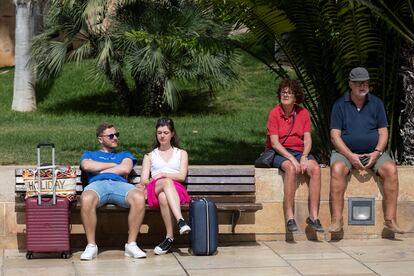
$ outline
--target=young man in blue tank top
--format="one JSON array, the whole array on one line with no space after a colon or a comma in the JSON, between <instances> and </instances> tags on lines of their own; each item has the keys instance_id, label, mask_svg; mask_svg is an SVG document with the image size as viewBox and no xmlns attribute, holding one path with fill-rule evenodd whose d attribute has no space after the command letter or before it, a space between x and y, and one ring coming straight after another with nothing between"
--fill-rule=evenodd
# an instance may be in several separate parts
<instances>
[{"instance_id":1,"label":"young man in blue tank top","mask_svg":"<svg viewBox=\"0 0 414 276\"><path fill-rule=\"evenodd\" d=\"M343 224L342 216L344 204L344 196L346 185L345 179L353 167L360 170L372 169L382 179L384 195L383 203L384 209L384 227L395 233L401 233L405 232L398 226L396 219L398 191L398 177L396 164L385 151L388 139L387 119L383 102L377 97L369 93L369 74L365 68L358 67L351 70L349 78L350 91L335 102L331 115L331 140L335 148L331 156L331 179L330 188L331 210L331 224L329 228L329 232L338 232L342 230Z\"/></svg>"},{"instance_id":2,"label":"young man in blue tank top","mask_svg":"<svg viewBox=\"0 0 414 276\"><path fill-rule=\"evenodd\" d=\"M81 198L81 215L84 228L88 243L85 250L80 257L81 260L92 260L98 255L98 248L95 240L96 222L97 224L96 208L109 203L117 205L126 208L130 208L129 212L128 221L129 228L128 235L128 241L125 245L125 256L136 258L142 258L146 257L146 253L137 246L136 241L144 216L145 210L145 199L143 191L136 189L134 185L128 183L127 178L137 160L129 151L116 152L119 134L113 125L105 123L98 126L96 132L96 136L101 148L99 151L85 151L81 157L81 169L88 173L88 183L83 192Z\"/></svg>"}]
</instances>

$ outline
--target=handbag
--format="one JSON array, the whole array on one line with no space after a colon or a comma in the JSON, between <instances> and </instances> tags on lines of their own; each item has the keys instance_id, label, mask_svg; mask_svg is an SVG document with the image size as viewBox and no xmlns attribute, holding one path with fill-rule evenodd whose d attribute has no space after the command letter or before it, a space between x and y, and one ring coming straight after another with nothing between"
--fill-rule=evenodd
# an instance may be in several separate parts
<instances>
[{"instance_id":1,"label":"handbag","mask_svg":"<svg viewBox=\"0 0 414 276\"><path fill-rule=\"evenodd\" d=\"M275 150L273 148L271 149L267 149L259 155L260 156L256 159L254 164L256 168L268 168L272 167L273 161L276 154Z\"/></svg>"},{"instance_id":2,"label":"handbag","mask_svg":"<svg viewBox=\"0 0 414 276\"><path fill-rule=\"evenodd\" d=\"M271 149L267 149L259 155L260 156L256 159L254 164L256 168L270 168L272 167L274 158L276 154L276 152L272 147ZM296 116L296 109L294 112L294 116L292 124L289 131L287 135L281 144L284 144L291 133L292 130L295 122Z\"/></svg>"}]
</instances>

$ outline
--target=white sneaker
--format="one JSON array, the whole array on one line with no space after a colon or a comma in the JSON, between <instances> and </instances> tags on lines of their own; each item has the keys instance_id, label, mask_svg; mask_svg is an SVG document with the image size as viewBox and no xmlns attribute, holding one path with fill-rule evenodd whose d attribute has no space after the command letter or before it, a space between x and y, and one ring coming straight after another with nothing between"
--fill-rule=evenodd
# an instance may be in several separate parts
<instances>
[{"instance_id":1,"label":"white sneaker","mask_svg":"<svg viewBox=\"0 0 414 276\"><path fill-rule=\"evenodd\" d=\"M88 244L85 249L85 250L82 254L81 253L80 260L91 260L97 257L98 252L98 248L96 244Z\"/></svg>"},{"instance_id":2,"label":"white sneaker","mask_svg":"<svg viewBox=\"0 0 414 276\"><path fill-rule=\"evenodd\" d=\"M146 253L141 250L137 245L136 242L131 242L133 243L129 243L125 244L125 253L124 255L128 257L135 258L144 258L146 257Z\"/></svg>"}]
</instances>

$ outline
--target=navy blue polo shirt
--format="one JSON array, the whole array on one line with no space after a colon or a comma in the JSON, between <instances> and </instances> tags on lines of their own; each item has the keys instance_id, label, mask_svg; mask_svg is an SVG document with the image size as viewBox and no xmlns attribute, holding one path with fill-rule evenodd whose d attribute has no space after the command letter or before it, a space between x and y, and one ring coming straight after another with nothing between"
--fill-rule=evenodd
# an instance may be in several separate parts
<instances>
[{"instance_id":1,"label":"navy blue polo shirt","mask_svg":"<svg viewBox=\"0 0 414 276\"><path fill-rule=\"evenodd\" d=\"M379 136L378 131L379 128L384 128L388 126L384 105L381 99L372 94L368 94L364 105L359 112L356 106L350 97L350 92L348 92L336 101L332 109L330 127L332 129L337 129L341 130L341 138L347 146L352 152L360 154L373 152L377 145Z\"/></svg>"}]
</instances>

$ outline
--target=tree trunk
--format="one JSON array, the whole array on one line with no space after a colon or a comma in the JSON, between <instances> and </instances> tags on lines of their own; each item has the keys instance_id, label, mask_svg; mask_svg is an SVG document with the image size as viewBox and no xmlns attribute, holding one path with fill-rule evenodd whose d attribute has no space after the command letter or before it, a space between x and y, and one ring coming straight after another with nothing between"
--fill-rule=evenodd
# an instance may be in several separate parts
<instances>
[{"instance_id":1,"label":"tree trunk","mask_svg":"<svg viewBox=\"0 0 414 276\"><path fill-rule=\"evenodd\" d=\"M30 112L36 110L36 99L34 85L34 75L28 64L31 41L33 36L34 29L32 0L15 0L16 8L16 21L15 44L15 63L14 86L13 95L12 110L22 112Z\"/></svg>"},{"instance_id":2,"label":"tree trunk","mask_svg":"<svg viewBox=\"0 0 414 276\"><path fill-rule=\"evenodd\" d=\"M402 111L402 115L401 126L400 132L402 139L401 151L399 155L400 163L404 165L414 165L414 46L412 45L411 47L407 47L403 52L405 58L407 67L403 69L403 83L404 103L405 107Z\"/></svg>"},{"instance_id":3,"label":"tree trunk","mask_svg":"<svg viewBox=\"0 0 414 276\"><path fill-rule=\"evenodd\" d=\"M137 90L140 97L141 107L140 114L148 116L158 116L169 111L169 109L164 100L163 94L164 88L160 82L154 79L150 82L142 81L137 81L136 79Z\"/></svg>"}]
</instances>

